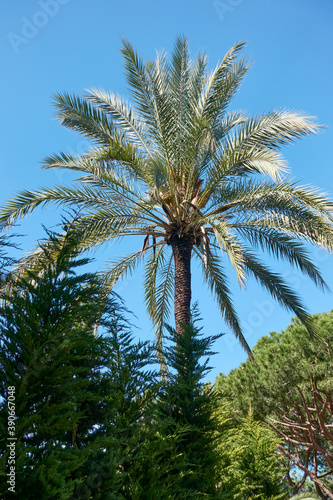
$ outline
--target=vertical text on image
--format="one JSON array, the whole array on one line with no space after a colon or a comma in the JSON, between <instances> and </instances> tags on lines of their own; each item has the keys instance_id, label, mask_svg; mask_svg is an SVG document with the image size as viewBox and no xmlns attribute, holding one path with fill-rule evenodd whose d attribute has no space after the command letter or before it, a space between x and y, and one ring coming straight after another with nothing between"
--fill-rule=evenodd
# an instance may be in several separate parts
<instances>
[{"instance_id":1,"label":"vertical text on image","mask_svg":"<svg viewBox=\"0 0 333 500\"><path fill-rule=\"evenodd\" d=\"M8 475L7 483L9 483L8 490L15 493L16 475L16 441L17 439L15 435L16 417L15 394L15 386L9 386L7 390L8 398L7 396L8 416L8 436L7 440L8 454L8 458L7 462L8 468L7 477Z\"/></svg>"}]
</instances>

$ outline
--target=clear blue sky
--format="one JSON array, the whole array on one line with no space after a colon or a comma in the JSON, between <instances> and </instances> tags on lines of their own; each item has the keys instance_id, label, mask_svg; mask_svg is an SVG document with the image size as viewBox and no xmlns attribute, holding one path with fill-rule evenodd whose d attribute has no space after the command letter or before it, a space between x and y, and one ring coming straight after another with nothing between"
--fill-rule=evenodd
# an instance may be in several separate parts
<instances>
[{"instance_id":1,"label":"clear blue sky","mask_svg":"<svg viewBox=\"0 0 333 500\"><path fill-rule=\"evenodd\" d=\"M273 109L289 108L303 111L318 118L318 122L328 126L319 135L304 139L283 151L291 170L291 176L301 183L320 186L332 199L333 136L332 119L333 0L196 0L159 2L150 0L119 2L93 0L16 0L12 2L3 2L0 23L1 30L0 45L2 75L0 86L2 155L1 166L0 205L21 189L34 189L42 185L71 182L70 174L39 169L40 160L47 155L61 151L81 153L89 145L85 139L60 127L53 117L51 94L64 91L79 93L89 87L101 87L124 96L128 95L120 55L121 36L125 35L145 58L155 57L155 49L171 50L177 34L186 33L189 37L192 54L200 48L207 50L212 69L236 40L248 40L245 53L254 63L230 109L242 109L249 114L258 114ZM282 309L252 282L240 293L232 280L235 301L249 343L252 347L259 337L273 330L279 331L288 325L292 314ZM201 273L194 268L194 296L198 299L205 332L212 334L223 332L227 334L215 345L219 354L211 361L215 367L208 378L212 381L220 371L227 372L247 358L221 319L213 301L206 290L201 287ZM285 275L303 297L311 313L332 310L332 294L319 292L312 284L287 266L279 263L274 268ZM150 327L141 298L142 283L140 271L116 288L137 316L138 336L147 338ZM42 223L50 227L59 221L60 211L45 209L37 211L21 224L19 231L25 235L22 247L28 251L43 234ZM333 290L333 258L316 249L311 254ZM126 246L124 242L96 254L96 267L106 260L126 252Z\"/></svg>"}]
</instances>

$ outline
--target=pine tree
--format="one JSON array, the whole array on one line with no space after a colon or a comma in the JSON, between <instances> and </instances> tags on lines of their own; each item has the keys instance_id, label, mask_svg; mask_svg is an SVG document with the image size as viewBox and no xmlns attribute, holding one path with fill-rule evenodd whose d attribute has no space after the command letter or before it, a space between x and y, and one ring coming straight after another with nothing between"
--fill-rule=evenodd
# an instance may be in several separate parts
<instances>
[{"instance_id":1,"label":"pine tree","mask_svg":"<svg viewBox=\"0 0 333 500\"><path fill-rule=\"evenodd\" d=\"M90 434L102 414L98 390L100 361L102 354L102 344L93 334L95 324L101 314L104 298L100 287L91 274L76 274L76 268L86 263L85 259L75 259L75 242L67 241L65 245L59 247L56 260L47 255L46 248L44 258L46 264L43 272L31 272L18 280L4 299L0 312L0 397L0 452L1 498L49 499L70 498L76 486L83 481L79 470L97 446ZM7 476L8 472L8 388L14 388L15 400L15 459L15 495L8 490Z\"/></svg>"},{"instance_id":2,"label":"pine tree","mask_svg":"<svg viewBox=\"0 0 333 500\"><path fill-rule=\"evenodd\" d=\"M249 406L253 408L255 419L259 420L272 429L281 442L279 446L279 452L284 454L289 464L287 479L294 493L314 490L322 498L333 498L332 436L329 429L333 422L332 392L333 386L332 379L333 311L312 316L312 320L317 332L316 337L311 339L303 325L296 319L281 333L273 332L259 339L253 350L255 362L249 360L236 369L231 371L227 377L221 373L216 384L220 392L230 403L234 409L244 416Z\"/></svg>"},{"instance_id":3,"label":"pine tree","mask_svg":"<svg viewBox=\"0 0 333 500\"><path fill-rule=\"evenodd\" d=\"M106 395L104 399L104 421L99 431L107 444L103 453L96 457L98 462L90 461L86 463L90 468L86 475L90 477L90 489L81 487L77 490L77 494L81 493L92 494L94 499L112 498L134 500L154 500L158 498L173 500L179 498L175 479L170 474L177 459L175 448L175 435L161 433L162 424L156 417L156 403L161 386L159 371L153 369L153 363L157 367L156 348L151 342L135 342L129 324L116 318L106 310L101 321L108 360L105 365L102 381Z\"/></svg>"},{"instance_id":4,"label":"pine tree","mask_svg":"<svg viewBox=\"0 0 333 500\"><path fill-rule=\"evenodd\" d=\"M190 325L184 325L184 331L181 336L172 328L168 327L170 346L165 349L165 355L169 369L166 385L159 401L159 420L164 423L165 432L177 436L175 448L181 459L175 466L173 472L177 479L181 493L178 498L215 498L217 481L216 470L218 458L215 448L217 421L214 415L217 402L213 389L203 381L204 377L210 369L208 356L212 355L211 346L220 335L203 337L197 324L199 320L196 307L194 308ZM207 358L204 362L200 363L202 356Z\"/></svg>"}]
</instances>

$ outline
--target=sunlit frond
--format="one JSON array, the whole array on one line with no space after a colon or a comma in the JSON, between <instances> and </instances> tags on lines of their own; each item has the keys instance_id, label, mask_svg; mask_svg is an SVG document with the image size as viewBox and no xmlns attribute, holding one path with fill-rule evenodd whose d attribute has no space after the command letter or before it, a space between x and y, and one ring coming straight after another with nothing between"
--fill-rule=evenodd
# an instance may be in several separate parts
<instances>
[{"instance_id":1,"label":"sunlit frond","mask_svg":"<svg viewBox=\"0 0 333 500\"><path fill-rule=\"evenodd\" d=\"M255 248L260 248L270 253L274 258L282 258L288 261L291 265L295 266L303 273L313 280L316 285L323 289L328 289L328 286L324 280L319 270L311 259L309 254L304 245L275 229L250 226L245 223L236 223L232 225L237 231L241 235Z\"/></svg>"},{"instance_id":2,"label":"sunlit frond","mask_svg":"<svg viewBox=\"0 0 333 500\"><path fill-rule=\"evenodd\" d=\"M46 206L51 204L58 205L64 204L71 207L78 206L89 207L94 206L96 207L101 206L111 201L107 193L98 191L90 187L72 188L61 186L53 188L43 188L39 191L23 191L14 198L6 203L3 208L0 220L0 224L8 226L12 226L18 219L27 215L40 205Z\"/></svg>"},{"instance_id":3,"label":"sunlit frond","mask_svg":"<svg viewBox=\"0 0 333 500\"><path fill-rule=\"evenodd\" d=\"M303 136L316 133L320 130L320 126L314 123L313 117L305 116L297 112L286 110L280 111L273 111L258 117L252 117L239 127L233 138L233 142L237 148L253 147L259 144L262 148L279 149L284 145L292 143L297 139Z\"/></svg>"},{"instance_id":4,"label":"sunlit frond","mask_svg":"<svg viewBox=\"0 0 333 500\"><path fill-rule=\"evenodd\" d=\"M248 180L231 183L227 183L221 188L215 189L210 208L217 207L209 212L209 216L215 215L230 210L235 214L252 211L256 213L269 213L269 211L274 211L291 215L297 215L301 211L307 211L318 215L325 220L331 222L333 219L333 203L317 190L311 187L307 187L297 186L295 183L283 181L270 182L264 181L259 182L247 179Z\"/></svg>"},{"instance_id":5,"label":"sunlit frond","mask_svg":"<svg viewBox=\"0 0 333 500\"><path fill-rule=\"evenodd\" d=\"M229 50L221 62L207 81L204 92L202 96L202 109L201 114L213 127L226 109L230 101L236 92L241 82L250 66L242 59L237 63L235 63L235 58L245 45L245 42L238 42Z\"/></svg>"},{"instance_id":6,"label":"sunlit frond","mask_svg":"<svg viewBox=\"0 0 333 500\"><path fill-rule=\"evenodd\" d=\"M245 282L244 262L243 253L243 249L241 243L237 239L237 237L233 234L228 225L222 222L218 223L211 222L211 225L214 231L214 235L219 246L222 252L226 252L229 258L230 262L236 273L239 285L244 286Z\"/></svg>"},{"instance_id":7,"label":"sunlit frond","mask_svg":"<svg viewBox=\"0 0 333 500\"><path fill-rule=\"evenodd\" d=\"M154 103L148 74L147 73L147 67L129 42L123 37L123 48L121 49L125 62L125 74L130 87L130 91L140 113L146 124L147 132L151 137L156 138L155 133L158 129L158 124L156 118Z\"/></svg>"},{"instance_id":8,"label":"sunlit frond","mask_svg":"<svg viewBox=\"0 0 333 500\"><path fill-rule=\"evenodd\" d=\"M120 128L126 135L126 138L133 144L143 149L148 156L151 156L152 152L150 148L152 147L148 137L144 121L136 114L135 110L120 97L118 97L111 93L108 93L102 89L89 89L86 97L88 101L92 102L99 109L103 110Z\"/></svg>"},{"instance_id":9,"label":"sunlit frond","mask_svg":"<svg viewBox=\"0 0 333 500\"><path fill-rule=\"evenodd\" d=\"M89 138L94 142L100 145L108 145L111 141L122 142L122 135L112 123L110 122L102 111L91 106L89 102L74 95L57 93L53 97L55 102L54 104L57 109L57 117L66 128L73 130Z\"/></svg>"}]
</instances>

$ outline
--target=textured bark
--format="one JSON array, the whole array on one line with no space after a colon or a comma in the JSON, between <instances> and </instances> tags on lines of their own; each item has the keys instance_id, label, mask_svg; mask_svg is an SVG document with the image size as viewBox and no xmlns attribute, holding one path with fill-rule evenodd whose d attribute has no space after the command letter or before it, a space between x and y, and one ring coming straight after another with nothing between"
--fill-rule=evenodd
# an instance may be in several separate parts
<instances>
[{"instance_id":1,"label":"textured bark","mask_svg":"<svg viewBox=\"0 0 333 500\"><path fill-rule=\"evenodd\" d=\"M190 320L191 292L191 257L192 245L191 241L185 238L180 238L177 236L170 241L173 253L175 266L175 281L174 306L176 330L179 335L183 332L182 324L188 324Z\"/></svg>"}]
</instances>

